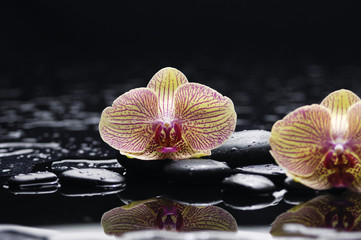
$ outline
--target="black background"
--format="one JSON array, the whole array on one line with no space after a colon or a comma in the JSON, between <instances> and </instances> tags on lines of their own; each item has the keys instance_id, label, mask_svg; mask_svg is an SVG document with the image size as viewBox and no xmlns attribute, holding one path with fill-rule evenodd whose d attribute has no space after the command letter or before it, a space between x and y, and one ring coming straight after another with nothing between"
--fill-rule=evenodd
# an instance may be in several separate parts
<instances>
[{"instance_id":1,"label":"black background","mask_svg":"<svg viewBox=\"0 0 361 240\"><path fill-rule=\"evenodd\" d=\"M233 63L238 65L271 64L277 63L295 66L302 64L318 64L337 65L360 64L360 8L357 1L144 1L14 1L2 2L0 8L0 42L2 73L23 71L39 63L45 68L62 65L97 63L108 66L115 66L127 76L137 76L149 78L156 71L165 66L183 67L187 65L206 71L214 70L214 65L208 63L212 61Z\"/></svg>"}]
</instances>

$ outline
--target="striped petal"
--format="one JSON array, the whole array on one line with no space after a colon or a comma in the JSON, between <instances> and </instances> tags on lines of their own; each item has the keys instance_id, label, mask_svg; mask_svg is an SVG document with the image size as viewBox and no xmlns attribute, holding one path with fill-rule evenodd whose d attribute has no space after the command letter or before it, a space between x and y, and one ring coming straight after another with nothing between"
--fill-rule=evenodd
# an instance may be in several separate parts
<instances>
[{"instance_id":1,"label":"striped petal","mask_svg":"<svg viewBox=\"0 0 361 240\"><path fill-rule=\"evenodd\" d=\"M177 152L169 153L164 153L160 151L161 146L156 143L154 139L153 139L146 148L146 150L140 153L122 152L121 153L131 158L135 158L145 160L149 160L172 159L179 159L198 158L204 156L208 156L211 154L210 150L198 151L197 151L193 149L183 140L182 140L175 145L175 147L178 151Z\"/></svg>"},{"instance_id":2,"label":"striped petal","mask_svg":"<svg viewBox=\"0 0 361 240\"><path fill-rule=\"evenodd\" d=\"M324 228L336 230L338 232L342 232L359 231L361 226L360 224L361 200L360 194L354 193L349 191L345 191L340 195L334 195L328 194L319 196L305 203L303 203L290 209L278 216L272 224L272 228L270 232L273 236L304 236L312 237L312 230L308 236L307 231L284 231L283 225L287 224L294 223L314 228L315 226L319 229Z\"/></svg>"},{"instance_id":3,"label":"striped petal","mask_svg":"<svg viewBox=\"0 0 361 240\"><path fill-rule=\"evenodd\" d=\"M361 192L361 163L360 159L361 153L361 102L357 102L357 103L350 107L347 115L348 125L347 137L348 141L346 144L347 148L353 151L354 160L353 167L346 170L348 173L352 174L355 178L353 182L349 187L352 191Z\"/></svg>"},{"instance_id":4,"label":"striped petal","mask_svg":"<svg viewBox=\"0 0 361 240\"><path fill-rule=\"evenodd\" d=\"M170 67L166 67L157 72L152 78L148 84L146 88L152 89L156 94L159 100L159 104L160 114L163 119L173 119L174 113L174 93L177 88L182 85L189 82L188 81L184 74L178 70Z\"/></svg>"},{"instance_id":5,"label":"striped petal","mask_svg":"<svg viewBox=\"0 0 361 240\"><path fill-rule=\"evenodd\" d=\"M126 232L151 229L155 229L156 221L156 215L154 211L148 207L145 203L147 201L140 201L139 205L138 203L129 206L125 205L125 206L115 208L103 214L101 221L101 224L105 233L111 235L119 236Z\"/></svg>"},{"instance_id":6,"label":"striped petal","mask_svg":"<svg viewBox=\"0 0 361 240\"><path fill-rule=\"evenodd\" d=\"M347 113L350 107L354 104L360 101L359 97L349 90L341 89L342 90L335 91L330 94L322 101L320 105L326 107L331 111L332 119L332 133L335 138L343 138L347 130L348 123L347 118Z\"/></svg>"},{"instance_id":7,"label":"striped petal","mask_svg":"<svg viewBox=\"0 0 361 240\"><path fill-rule=\"evenodd\" d=\"M185 205L182 211L184 225L182 231L188 232L191 231L204 231L208 230L217 231L231 231L235 232L239 229L236 221L230 213L221 208L216 206L198 207L191 206Z\"/></svg>"},{"instance_id":8,"label":"striped petal","mask_svg":"<svg viewBox=\"0 0 361 240\"><path fill-rule=\"evenodd\" d=\"M304 177L311 176L314 172L317 166L319 166L329 148L328 143L330 140L331 115L328 109L319 105L312 105L299 108L289 114L282 120L276 122L272 128L270 140L271 152L272 155L278 164L286 169L290 174Z\"/></svg>"},{"instance_id":9,"label":"striped petal","mask_svg":"<svg viewBox=\"0 0 361 240\"><path fill-rule=\"evenodd\" d=\"M305 226L314 227L319 227L324 226L324 217L320 211L316 208L305 205L301 205L297 206L278 216L272 224L271 223L272 227L270 231L270 234L275 237L286 236L302 236L302 233L294 233L285 231L285 224L301 224Z\"/></svg>"},{"instance_id":10,"label":"striped petal","mask_svg":"<svg viewBox=\"0 0 361 240\"><path fill-rule=\"evenodd\" d=\"M145 88L137 88L126 93L117 98L113 103L112 107L108 107L103 111L99 125L99 129L102 139L112 147L121 151L122 152L127 152L138 153L144 151L154 135L154 123L158 118L158 100L156 95L152 90Z\"/></svg>"},{"instance_id":11,"label":"striped petal","mask_svg":"<svg viewBox=\"0 0 361 240\"><path fill-rule=\"evenodd\" d=\"M313 189L320 190L324 190L332 188L333 186L330 180L329 179L332 174L335 174L336 170L334 169L329 169L325 168L324 163L324 158L322 158L322 159L316 167L311 175L303 176L305 175L295 175L289 172L288 173L289 176L293 178L296 182L299 182L308 187Z\"/></svg>"},{"instance_id":12,"label":"striped petal","mask_svg":"<svg viewBox=\"0 0 361 240\"><path fill-rule=\"evenodd\" d=\"M236 123L236 115L232 101L228 98L223 96L216 91L206 86L195 83L181 85L176 91L175 96L175 118L180 120L183 139L195 150L202 151L213 149L219 146L231 136L235 129Z\"/></svg>"}]
</instances>

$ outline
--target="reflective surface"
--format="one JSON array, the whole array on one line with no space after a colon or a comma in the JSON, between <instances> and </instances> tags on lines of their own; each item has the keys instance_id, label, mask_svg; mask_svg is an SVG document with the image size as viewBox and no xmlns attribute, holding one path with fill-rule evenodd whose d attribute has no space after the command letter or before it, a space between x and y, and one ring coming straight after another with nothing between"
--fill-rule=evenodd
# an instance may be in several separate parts
<instances>
[{"instance_id":1,"label":"reflective surface","mask_svg":"<svg viewBox=\"0 0 361 240\"><path fill-rule=\"evenodd\" d=\"M182 229L189 214L179 213L179 209L218 209L220 217L227 211L237 223L238 233L207 234L207 239L270 239L274 235L309 235L332 239L357 239L359 216L358 195L347 193L326 193L286 188L282 181L275 182L276 190L265 196L241 192L224 193L222 185L205 181L201 184L173 184L157 177L157 172L148 167L132 174L116 161L116 152L100 140L98 128L101 111L121 94L134 88L145 86L155 72L166 66L176 67L186 75L189 81L207 85L233 100L237 114L237 131L256 129L270 130L274 122L296 108L306 104L318 103L330 92L343 87L361 95L360 39L358 35L359 9L349 1L341 3L284 4L269 2L240 1L236 4L208 1L206 5L195 2L170 5L135 1L121 1L115 5L89 1L85 4L64 1L57 3L39 1L35 4L19 4L12 1L1 6L2 33L0 41L1 54L0 89L0 237L16 233L7 224L35 227L36 231L16 228L22 239L63 239L51 237L66 232L68 238L93 239L88 232L95 230L94 239L114 239L104 234L101 222L102 214L117 208L149 199L167 198L171 203L157 209L147 207L157 223L155 227ZM63 171L74 169L97 168L113 171L126 178L125 182L109 188L99 177L92 182L71 181L66 184L61 177ZM177 231L161 231L143 233L127 232L128 239L142 239L163 238L182 239L203 237ZM40 172L53 172L60 181L51 177L26 183L8 182L10 177L24 173ZM52 229L58 233L40 230Z\"/></svg>"},{"instance_id":2,"label":"reflective surface","mask_svg":"<svg viewBox=\"0 0 361 240\"><path fill-rule=\"evenodd\" d=\"M326 194L314 198L304 203L302 203L292 208L278 216L272 224L271 234L274 236L308 236L307 232L293 232L289 230L287 232L287 225L296 224L300 224L307 227L313 227L325 229L333 229L340 232L359 231L361 230L361 195L353 192L346 191L339 195Z\"/></svg>"},{"instance_id":3,"label":"reflective surface","mask_svg":"<svg viewBox=\"0 0 361 240\"><path fill-rule=\"evenodd\" d=\"M171 231L182 231L186 232L193 231L205 231L209 230L220 231L237 231L237 224L235 219L226 211L221 208L214 206L210 206L200 207L181 204L164 198L159 198L133 202L130 204L115 208L105 213L102 217L101 223L105 233L119 236L126 232L144 230L155 229Z\"/></svg>"}]
</instances>

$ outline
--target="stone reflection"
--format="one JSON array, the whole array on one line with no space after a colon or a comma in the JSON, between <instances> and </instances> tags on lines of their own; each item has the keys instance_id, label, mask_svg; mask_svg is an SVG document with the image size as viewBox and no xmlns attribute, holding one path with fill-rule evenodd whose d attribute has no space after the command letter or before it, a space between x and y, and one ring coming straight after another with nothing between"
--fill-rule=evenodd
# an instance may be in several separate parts
<instances>
[{"instance_id":1,"label":"stone reflection","mask_svg":"<svg viewBox=\"0 0 361 240\"><path fill-rule=\"evenodd\" d=\"M300 224L307 227L326 229L332 229L338 232L349 231L361 231L361 222L360 224L361 216L361 194L347 191L345 191L339 196L332 195L330 194L319 196L307 202L297 205L286 212L278 216L272 224L271 233L274 236L303 236L308 235L307 231L291 231L287 230L287 225L294 224Z\"/></svg>"},{"instance_id":2,"label":"stone reflection","mask_svg":"<svg viewBox=\"0 0 361 240\"><path fill-rule=\"evenodd\" d=\"M187 232L192 231L210 230L221 231L237 231L238 227L236 222L231 214L219 207L215 206L191 206L182 204L163 198L138 201L119 207L113 209L103 214L101 223L106 234L119 236L126 232L132 231L156 229L162 230Z\"/></svg>"}]
</instances>

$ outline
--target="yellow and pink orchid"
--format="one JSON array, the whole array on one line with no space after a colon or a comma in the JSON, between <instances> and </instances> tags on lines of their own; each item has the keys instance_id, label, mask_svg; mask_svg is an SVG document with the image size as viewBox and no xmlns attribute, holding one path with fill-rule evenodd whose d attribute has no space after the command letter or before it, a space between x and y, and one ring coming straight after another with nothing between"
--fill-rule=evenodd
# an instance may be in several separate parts
<instances>
[{"instance_id":1,"label":"yellow and pink orchid","mask_svg":"<svg viewBox=\"0 0 361 240\"><path fill-rule=\"evenodd\" d=\"M219 146L231 136L235 129L236 123L236 115L232 101L214 90L204 85L196 83L189 83L185 75L175 68L166 67L162 69L153 76L146 88L137 88L123 94L114 101L112 107L108 107L103 111L99 125L100 134L103 140L122 154L132 158L136 158L144 160L167 159L183 159L210 155L210 150Z\"/></svg>"},{"instance_id":2,"label":"yellow and pink orchid","mask_svg":"<svg viewBox=\"0 0 361 240\"><path fill-rule=\"evenodd\" d=\"M353 231L357 232L361 230L361 197L359 193L348 191L344 191L342 194L337 196L328 194L319 196L304 203L302 203L294 207L279 215L272 224L270 232L274 237L287 236L292 236L307 237L307 234L313 234L307 231L307 227L313 228L326 229L333 229L339 232L349 232ZM300 228L297 228L297 231L287 231L285 227L291 224L300 224L306 227L304 231L299 231Z\"/></svg>"},{"instance_id":3,"label":"yellow and pink orchid","mask_svg":"<svg viewBox=\"0 0 361 240\"><path fill-rule=\"evenodd\" d=\"M101 220L101 224L105 233L109 235L120 236L127 232L145 230L160 230L184 232L203 231L227 231L236 232L238 228L236 221L230 213L220 207L214 206L192 206L179 203L163 198L156 198L132 202L129 204L114 208L104 213Z\"/></svg>"},{"instance_id":4,"label":"yellow and pink orchid","mask_svg":"<svg viewBox=\"0 0 361 240\"><path fill-rule=\"evenodd\" d=\"M351 91L342 89L329 94L319 105L315 104L301 107L290 113L281 120L277 121L272 128L270 140L271 153L278 164L287 170L287 174L297 181L311 188L320 190L333 188L346 188L361 193L361 103L360 98Z\"/></svg>"}]
</instances>

